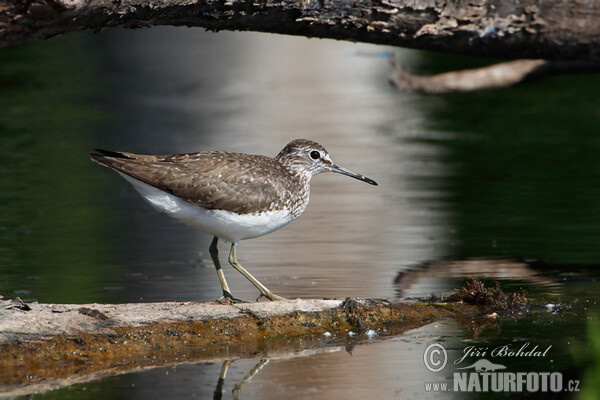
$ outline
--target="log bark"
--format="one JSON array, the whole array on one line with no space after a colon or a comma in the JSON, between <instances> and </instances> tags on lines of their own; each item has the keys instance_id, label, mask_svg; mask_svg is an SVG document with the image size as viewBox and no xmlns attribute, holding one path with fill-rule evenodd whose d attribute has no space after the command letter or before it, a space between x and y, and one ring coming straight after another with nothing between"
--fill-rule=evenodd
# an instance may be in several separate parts
<instances>
[{"instance_id":1,"label":"log bark","mask_svg":"<svg viewBox=\"0 0 600 400\"><path fill-rule=\"evenodd\" d=\"M213 30L246 30L338 39L476 55L515 58L576 59L600 59L600 4L594 2L551 0L473 0L468 2L431 0L297 0L19 0L0 0L0 46L12 45L34 39L42 39L69 32L89 29L96 30L115 26L132 28L156 25L198 26Z\"/></svg>"}]
</instances>

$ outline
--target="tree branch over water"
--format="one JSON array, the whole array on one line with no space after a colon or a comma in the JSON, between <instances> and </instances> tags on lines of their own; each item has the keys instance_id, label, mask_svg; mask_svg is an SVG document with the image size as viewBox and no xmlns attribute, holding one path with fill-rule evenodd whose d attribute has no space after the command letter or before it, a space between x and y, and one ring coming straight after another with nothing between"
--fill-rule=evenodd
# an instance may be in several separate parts
<instances>
[{"instance_id":1,"label":"tree branch over water","mask_svg":"<svg viewBox=\"0 0 600 400\"><path fill-rule=\"evenodd\" d=\"M213 30L241 30L267 32L355 41L485 56L516 58L573 59L600 59L600 4L557 0L536 1L502 0L474 0L469 2L429 0L302 0L58 0L0 0L0 46L4 47L35 39L42 39L78 30L98 30L108 27L136 28L157 25L198 26Z\"/></svg>"}]
</instances>

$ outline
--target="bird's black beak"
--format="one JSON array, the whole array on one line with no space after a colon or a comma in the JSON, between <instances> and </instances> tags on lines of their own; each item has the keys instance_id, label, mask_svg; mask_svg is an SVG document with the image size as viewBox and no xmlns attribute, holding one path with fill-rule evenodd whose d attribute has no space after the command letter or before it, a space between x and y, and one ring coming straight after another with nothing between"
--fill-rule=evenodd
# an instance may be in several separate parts
<instances>
[{"instance_id":1,"label":"bird's black beak","mask_svg":"<svg viewBox=\"0 0 600 400\"><path fill-rule=\"evenodd\" d=\"M346 175L373 185L378 185L375 181L369 178L343 167L336 164L331 164L330 167L330 171Z\"/></svg>"}]
</instances>

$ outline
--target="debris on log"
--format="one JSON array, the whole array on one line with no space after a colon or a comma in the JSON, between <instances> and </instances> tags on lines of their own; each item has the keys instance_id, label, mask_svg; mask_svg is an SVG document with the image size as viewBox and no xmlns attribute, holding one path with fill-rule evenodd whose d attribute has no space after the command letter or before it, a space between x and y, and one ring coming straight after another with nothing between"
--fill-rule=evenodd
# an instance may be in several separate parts
<instances>
[{"instance_id":1,"label":"debris on log","mask_svg":"<svg viewBox=\"0 0 600 400\"><path fill-rule=\"evenodd\" d=\"M456 292L446 299L447 302L462 302L483 307L489 311L512 315L521 314L525 314L529 312L530 306L528 299L526 297L526 291L521 288L521 293L514 292L507 295L500 287L500 283L496 282L494 287L485 287L484 283L476 279L471 279L467 284L467 288L461 288L454 291Z\"/></svg>"}]
</instances>

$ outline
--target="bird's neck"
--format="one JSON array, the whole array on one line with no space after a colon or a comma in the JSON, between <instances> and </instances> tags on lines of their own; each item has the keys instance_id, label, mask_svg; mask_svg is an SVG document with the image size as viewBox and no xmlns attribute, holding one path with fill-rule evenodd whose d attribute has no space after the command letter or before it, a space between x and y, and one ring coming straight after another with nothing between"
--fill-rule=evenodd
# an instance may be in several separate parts
<instances>
[{"instance_id":1,"label":"bird's neck","mask_svg":"<svg viewBox=\"0 0 600 400\"><path fill-rule=\"evenodd\" d=\"M308 205L310 196L310 187L309 183L311 178L308 178L294 191L292 199L290 203L290 213L294 219L300 216L304 212Z\"/></svg>"},{"instance_id":2,"label":"bird's neck","mask_svg":"<svg viewBox=\"0 0 600 400\"><path fill-rule=\"evenodd\" d=\"M291 197L290 206L290 211L294 219L300 216L304 211L309 203L310 191L310 181L313 175L312 173L298 163L286 159L282 160L278 160L285 171L289 174L291 186L288 186L288 191L287 195Z\"/></svg>"},{"instance_id":3,"label":"bird's neck","mask_svg":"<svg viewBox=\"0 0 600 400\"><path fill-rule=\"evenodd\" d=\"M285 170L296 180L302 183L303 186L309 184L313 174L306 166L302 159L297 159L293 157L287 156L278 156L276 159Z\"/></svg>"}]
</instances>

